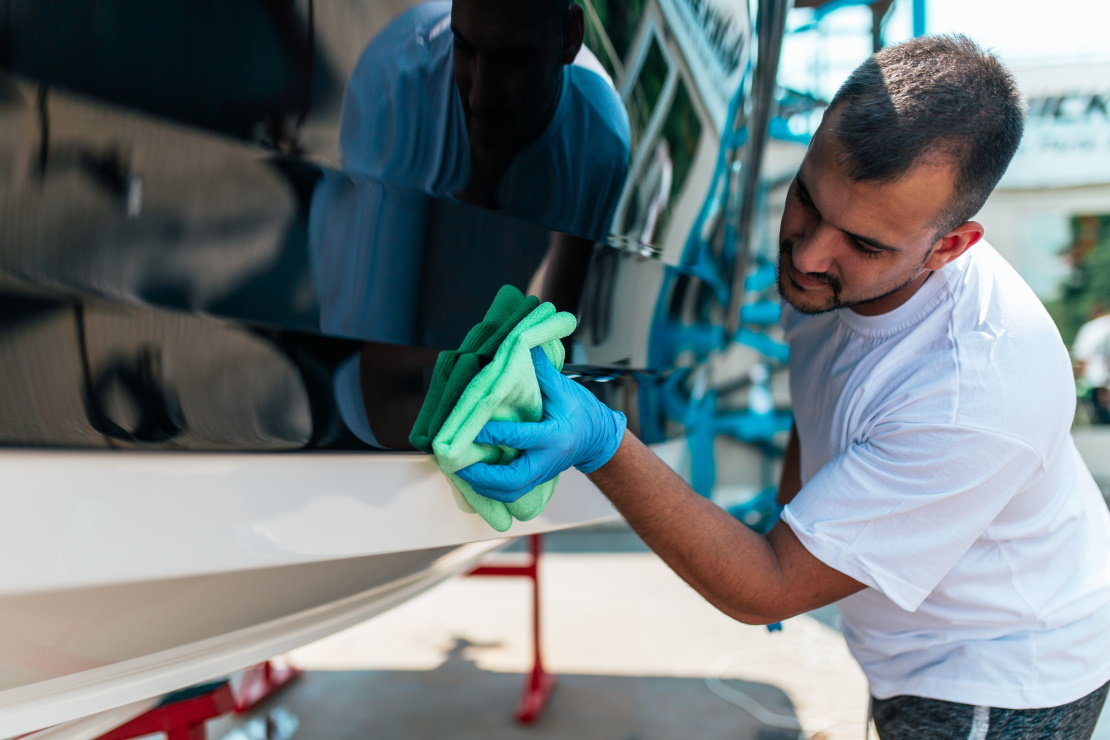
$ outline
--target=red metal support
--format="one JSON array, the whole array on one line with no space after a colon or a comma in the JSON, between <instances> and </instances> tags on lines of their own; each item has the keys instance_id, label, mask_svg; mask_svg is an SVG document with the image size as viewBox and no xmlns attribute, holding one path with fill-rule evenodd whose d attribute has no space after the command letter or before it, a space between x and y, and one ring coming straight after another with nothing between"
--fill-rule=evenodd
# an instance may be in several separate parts
<instances>
[{"instance_id":1,"label":"red metal support","mask_svg":"<svg viewBox=\"0 0 1110 740\"><path fill-rule=\"evenodd\" d=\"M523 724L532 724L539 718L554 688L556 676L546 671L542 658L540 586L539 579L539 563L542 552L542 534L534 534L529 537L529 559L524 565L501 565L479 566L468 574L472 576L513 576L530 578L532 585L532 619L533 661L532 668L526 679L522 697L515 715L517 721Z\"/></svg>"},{"instance_id":2,"label":"red metal support","mask_svg":"<svg viewBox=\"0 0 1110 740\"><path fill-rule=\"evenodd\" d=\"M250 667L242 672L235 695L234 713L241 714L248 712L256 705L271 695L300 674L300 670L286 661L279 659L273 659Z\"/></svg>"},{"instance_id":3,"label":"red metal support","mask_svg":"<svg viewBox=\"0 0 1110 740\"><path fill-rule=\"evenodd\" d=\"M301 671L284 661L276 659L246 668L237 678L235 689L230 681L223 681L208 688L198 689L197 693L149 710L95 740L129 740L151 734L162 733L169 740L207 740L205 723L209 720L232 712L239 714L245 713L297 676Z\"/></svg>"},{"instance_id":4,"label":"red metal support","mask_svg":"<svg viewBox=\"0 0 1110 740\"><path fill-rule=\"evenodd\" d=\"M96 740L129 740L151 734L163 733L168 740L207 740L205 721L233 711L235 700L229 683L223 682L211 690L193 697L158 707L142 714L119 727L101 736Z\"/></svg>"}]
</instances>

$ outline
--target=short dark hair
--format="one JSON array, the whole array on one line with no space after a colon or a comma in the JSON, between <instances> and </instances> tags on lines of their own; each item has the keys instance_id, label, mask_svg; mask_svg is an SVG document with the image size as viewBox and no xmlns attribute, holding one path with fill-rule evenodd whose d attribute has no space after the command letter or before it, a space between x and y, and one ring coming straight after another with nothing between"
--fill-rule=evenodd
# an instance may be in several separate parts
<instances>
[{"instance_id":1,"label":"short dark hair","mask_svg":"<svg viewBox=\"0 0 1110 740\"><path fill-rule=\"evenodd\" d=\"M956 193L934 223L941 235L970 219L985 203L1018 149L1024 126L1025 106L1012 74L992 53L984 51L964 35L938 35L917 38L882 49L858 67L844 82L829 105L828 114L835 117L832 131L845 149L847 173L854 181L891 182L900 178L923 159L936 156L950 160L957 169Z\"/></svg>"}]
</instances>

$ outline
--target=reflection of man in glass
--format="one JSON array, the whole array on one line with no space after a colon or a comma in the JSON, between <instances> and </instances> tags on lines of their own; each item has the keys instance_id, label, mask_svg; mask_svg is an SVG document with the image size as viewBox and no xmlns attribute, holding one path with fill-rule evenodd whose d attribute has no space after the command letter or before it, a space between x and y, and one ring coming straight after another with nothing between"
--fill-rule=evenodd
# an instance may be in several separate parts
<instances>
[{"instance_id":1,"label":"reflection of man in glass","mask_svg":"<svg viewBox=\"0 0 1110 740\"><path fill-rule=\"evenodd\" d=\"M581 7L566 0L458 0L420 4L398 17L366 48L347 86L341 133L341 152L348 169L529 218L570 233L599 238L606 233L628 168L629 122L616 91L595 57L583 45L583 15Z\"/></svg>"}]
</instances>

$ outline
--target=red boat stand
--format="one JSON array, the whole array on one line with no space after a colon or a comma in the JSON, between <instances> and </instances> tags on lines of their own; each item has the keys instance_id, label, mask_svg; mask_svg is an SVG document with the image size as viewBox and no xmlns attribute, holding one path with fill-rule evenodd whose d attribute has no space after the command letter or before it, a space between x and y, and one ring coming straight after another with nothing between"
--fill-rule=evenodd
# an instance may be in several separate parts
<instances>
[{"instance_id":1,"label":"red boat stand","mask_svg":"<svg viewBox=\"0 0 1110 740\"><path fill-rule=\"evenodd\" d=\"M238 691L234 690L231 682L225 681L180 692L177 699L171 698L164 704L147 711L95 740L129 740L150 734L163 733L168 740L207 740L206 721L233 712L240 714L248 711L298 675L301 671L283 661L273 660L252 666L242 672Z\"/></svg>"},{"instance_id":2,"label":"red boat stand","mask_svg":"<svg viewBox=\"0 0 1110 740\"><path fill-rule=\"evenodd\" d=\"M250 667L242 672L238 688L234 695L235 699L234 712L239 715L248 712L256 705L274 693L287 683L298 676L301 671L282 659L273 659Z\"/></svg>"},{"instance_id":3,"label":"red boat stand","mask_svg":"<svg viewBox=\"0 0 1110 740\"><path fill-rule=\"evenodd\" d=\"M155 733L164 733L168 740L207 740L205 721L232 711L236 705L230 684L225 681L202 693L152 709L96 739L98 740L128 740Z\"/></svg>"},{"instance_id":4,"label":"red boat stand","mask_svg":"<svg viewBox=\"0 0 1110 740\"><path fill-rule=\"evenodd\" d=\"M556 676L546 671L543 665L541 647L540 595L538 566L542 549L542 535L534 534L529 537L529 559L524 565L499 565L479 566L469 573L470 576L521 576L529 578L532 583L532 608L533 665L530 673L526 678L522 697L515 714L516 720L522 724L532 724L537 720L545 707L556 682Z\"/></svg>"}]
</instances>

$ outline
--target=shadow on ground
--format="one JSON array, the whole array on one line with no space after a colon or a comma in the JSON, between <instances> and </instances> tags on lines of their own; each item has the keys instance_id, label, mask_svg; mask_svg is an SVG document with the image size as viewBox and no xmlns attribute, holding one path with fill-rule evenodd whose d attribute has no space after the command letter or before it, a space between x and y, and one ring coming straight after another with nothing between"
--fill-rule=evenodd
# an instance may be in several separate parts
<instances>
[{"instance_id":1,"label":"shadow on ground","mask_svg":"<svg viewBox=\"0 0 1110 740\"><path fill-rule=\"evenodd\" d=\"M279 716L292 731L280 734L294 740L440 739L523 740L684 740L689 737L704 740L797 740L799 731L768 727L709 691L703 679L645 676L561 675L543 715L532 726L521 726L512 718L524 686L524 675L484 671L466 656L469 648L483 648L460 638L439 669L428 671L308 671L271 700L258 707L254 716ZM790 699L775 686L731 679L727 685L748 695L768 711L790 718L796 718ZM210 737L231 740L263 740L243 731L251 721L250 715L211 733Z\"/></svg>"}]
</instances>

